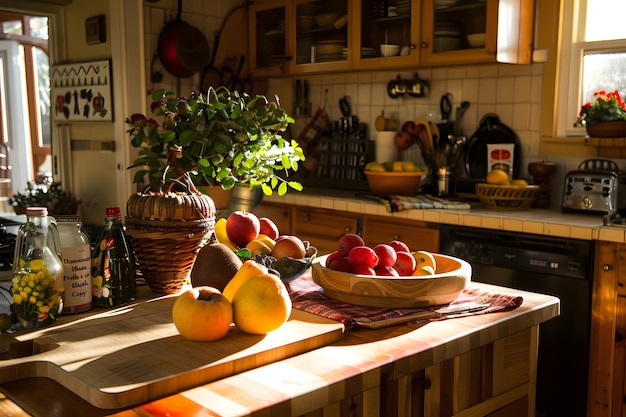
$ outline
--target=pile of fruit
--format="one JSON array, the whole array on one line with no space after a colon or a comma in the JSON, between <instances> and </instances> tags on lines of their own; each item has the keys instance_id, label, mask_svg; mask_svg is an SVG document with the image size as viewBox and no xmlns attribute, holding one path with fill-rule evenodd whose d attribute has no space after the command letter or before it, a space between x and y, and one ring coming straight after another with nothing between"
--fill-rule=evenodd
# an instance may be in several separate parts
<instances>
[{"instance_id":1,"label":"pile of fruit","mask_svg":"<svg viewBox=\"0 0 626 417\"><path fill-rule=\"evenodd\" d=\"M281 235L279 229L271 219L257 216L246 211L235 211L226 218L221 218L216 222L215 231L218 243L203 246L198 253L190 274L192 289L180 295L173 307L173 321L182 336L192 340L205 341L217 340L225 336L233 325L245 333L264 334L277 329L286 322L291 312L291 302L285 285L274 269L282 273L281 268L274 268L277 261L292 260L296 263L307 256L307 249L315 249L294 235ZM308 261L303 263L305 268Z\"/></svg>"},{"instance_id":2,"label":"pile of fruit","mask_svg":"<svg viewBox=\"0 0 626 417\"><path fill-rule=\"evenodd\" d=\"M494 168L487 173L486 180L487 183L493 185L516 186L522 188L528 187L528 182L523 179L514 179L510 180L507 172L503 170L498 168Z\"/></svg>"},{"instance_id":3,"label":"pile of fruit","mask_svg":"<svg viewBox=\"0 0 626 417\"><path fill-rule=\"evenodd\" d=\"M226 245L243 257L253 257L257 255L270 256L277 259L287 257L298 259L306 257L307 245L298 236L281 234L278 227L271 219L264 217L259 218L253 213L242 211L235 211L226 218L219 218L215 225L215 234L218 241Z\"/></svg>"},{"instance_id":4,"label":"pile of fruit","mask_svg":"<svg viewBox=\"0 0 626 417\"><path fill-rule=\"evenodd\" d=\"M399 277L400 276L421 276L434 275L437 269L435 257L429 252L420 250L412 252L404 242L397 240L392 241L387 244L379 244L370 248L358 234L346 234L337 241L337 250L326 256L326 267L334 270L362 275Z\"/></svg>"},{"instance_id":5,"label":"pile of fruit","mask_svg":"<svg viewBox=\"0 0 626 417\"><path fill-rule=\"evenodd\" d=\"M243 332L253 334L265 334L277 329L285 323L291 314L292 303L284 283L264 266L253 260L247 260L240 265L224 287L218 288L221 283L207 281L207 285L197 285L177 297L172 309L172 319L179 333L187 339L199 341L212 341L220 339L226 335L233 325ZM231 251L225 245L217 243L202 248L220 247L215 251ZM220 268L220 264L211 264L212 268Z\"/></svg>"}]
</instances>

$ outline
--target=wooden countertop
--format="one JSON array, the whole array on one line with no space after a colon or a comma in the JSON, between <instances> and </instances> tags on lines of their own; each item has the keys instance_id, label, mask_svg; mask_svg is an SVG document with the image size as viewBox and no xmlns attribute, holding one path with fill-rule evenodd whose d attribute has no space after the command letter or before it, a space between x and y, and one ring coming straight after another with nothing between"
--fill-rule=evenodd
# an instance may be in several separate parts
<instances>
[{"instance_id":1,"label":"wooden countertop","mask_svg":"<svg viewBox=\"0 0 626 417\"><path fill-rule=\"evenodd\" d=\"M363 214L394 217L443 224L447 224L545 235L586 240L599 240L613 242L626 243L626 227L603 226L601 214L584 214L564 213L557 209L531 209L518 211L499 211L484 208L479 202L471 203L471 208L467 210L437 209L411 209L390 214L382 203L359 197L356 192L348 190L328 190L308 187L302 192L290 191L283 196L279 196L275 193L271 196L265 196L263 201L268 202L309 207L331 209Z\"/></svg>"},{"instance_id":2,"label":"wooden countertop","mask_svg":"<svg viewBox=\"0 0 626 417\"><path fill-rule=\"evenodd\" d=\"M424 324L401 325L375 330L356 330L348 332L342 340L318 349L253 369L126 410L105 410L97 409L51 380L44 378L29 378L2 385L0 389L8 398L0 396L0 414L8 416L25 416L30 415L50 417L84 415L95 416L112 415L120 417L144 417L170 415L195 415L246 416L265 408L271 415L298 416L332 403L354 391L361 391L380 380L380 376L387 365L408 361L421 369L537 325L558 315L560 301L555 297L477 283L472 284L487 290L522 296L524 300L520 307L512 311L458 318Z\"/></svg>"}]
</instances>

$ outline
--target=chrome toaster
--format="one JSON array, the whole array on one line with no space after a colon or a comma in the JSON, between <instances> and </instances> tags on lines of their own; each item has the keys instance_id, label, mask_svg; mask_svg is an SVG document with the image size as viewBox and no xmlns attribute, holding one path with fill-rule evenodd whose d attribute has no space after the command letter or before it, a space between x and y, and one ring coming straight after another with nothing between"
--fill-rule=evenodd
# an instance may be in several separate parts
<instances>
[{"instance_id":1,"label":"chrome toaster","mask_svg":"<svg viewBox=\"0 0 626 417\"><path fill-rule=\"evenodd\" d=\"M564 184L562 206L562 211L573 212L584 212L608 214L626 208L626 178L624 174L614 162L606 159L590 159L582 162L576 170L567 173Z\"/></svg>"}]
</instances>

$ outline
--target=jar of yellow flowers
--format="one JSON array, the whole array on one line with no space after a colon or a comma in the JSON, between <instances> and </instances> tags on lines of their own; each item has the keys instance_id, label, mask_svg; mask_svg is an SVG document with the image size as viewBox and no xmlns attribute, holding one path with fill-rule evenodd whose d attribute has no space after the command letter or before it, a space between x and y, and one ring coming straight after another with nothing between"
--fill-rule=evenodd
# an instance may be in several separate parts
<instances>
[{"instance_id":1,"label":"jar of yellow flowers","mask_svg":"<svg viewBox=\"0 0 626 417\"><path fill-rule=\"evenodd\" d=\"M54 218L48 216L47 207L28 207L26 210L27 222L19 228L16 239L13 275L11 290L13 301L11 308L23 328L30 328L41 327L52 323L62 311L63 305L63 282L58 282L58 277L62 277L63 266L60 254L61 248L60 241Z\"/></svg>"}]
</instances>

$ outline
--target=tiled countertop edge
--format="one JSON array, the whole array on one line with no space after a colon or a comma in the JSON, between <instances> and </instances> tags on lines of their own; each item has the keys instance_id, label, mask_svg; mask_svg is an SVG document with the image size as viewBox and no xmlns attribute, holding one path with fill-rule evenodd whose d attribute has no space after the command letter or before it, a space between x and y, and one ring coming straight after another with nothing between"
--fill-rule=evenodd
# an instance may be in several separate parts
<instances>
[{"instance_id":1,"label":"tiled countertop edge","mask_svg":"<svg viewBox=\"0 0 626 417\"><path fill-rule=\"evenodd\" d=\"M496 211L483 208L479 205L468 210L430 209L413 209L392 213L387 212L386 208L383 204L356 197L352 191L335 191L330 195L322 195L315 193L305 193L289 192L283 196L273 195L264 197L264 202L270 202L308 207L330 209L356 213L384 216L443 224L450 224L471 227L519 232L585 240L598 240L622 243L626 243L626 228L603 226L601 215L570 214L548 209L533 209L518 211Z\"/></svg>"}]
</instances>

